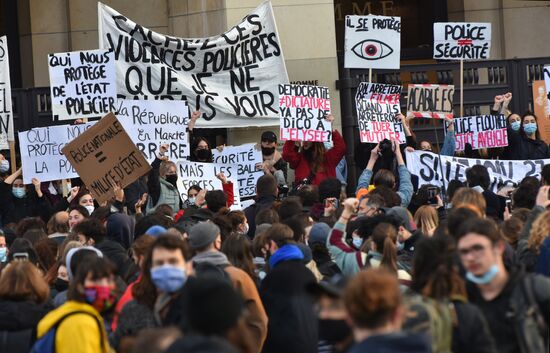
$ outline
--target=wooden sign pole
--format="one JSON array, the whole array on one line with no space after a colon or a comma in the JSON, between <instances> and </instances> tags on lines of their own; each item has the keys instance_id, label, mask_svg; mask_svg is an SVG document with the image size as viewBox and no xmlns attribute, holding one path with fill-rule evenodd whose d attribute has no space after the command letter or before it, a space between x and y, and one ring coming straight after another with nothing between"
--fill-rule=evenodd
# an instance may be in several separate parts
<instances>
[{"instance_id":1,"label":"wooden sign pole","mask_svg":"<svg viewBox=\"0 0 550 353\"><path fill-rule=\"evenodd\" d=\"M460 88L460 117L463 117L464 115L463 99L464 83L464 66L463 64L464 62L462 58L460 61L460 83L461 81Z\"/></svg>"}]
</instances>

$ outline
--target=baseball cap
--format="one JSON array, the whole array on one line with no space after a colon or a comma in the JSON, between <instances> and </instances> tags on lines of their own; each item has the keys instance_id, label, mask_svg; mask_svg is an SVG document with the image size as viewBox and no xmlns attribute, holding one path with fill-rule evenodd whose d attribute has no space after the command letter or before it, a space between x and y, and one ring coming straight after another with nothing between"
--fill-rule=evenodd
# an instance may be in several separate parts
<instances>
[{"instance_id":1,"label":"baseball cap","mask_svg":"<svg viewBox=\"0 0 550 353\"><path fill-rule=\"evenodd\" d=\"M261 137L261 141L266 141L266 140L270 142L275 142L277 141L277 137L274 132L270 131L266 131L262 133Z\"/></svg>"}]
</instances>

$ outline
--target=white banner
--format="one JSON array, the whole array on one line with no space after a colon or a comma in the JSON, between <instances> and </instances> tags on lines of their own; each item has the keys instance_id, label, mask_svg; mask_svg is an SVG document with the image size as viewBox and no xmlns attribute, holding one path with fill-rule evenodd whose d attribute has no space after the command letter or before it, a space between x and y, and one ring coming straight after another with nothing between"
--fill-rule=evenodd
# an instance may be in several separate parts
<instances>
[{"instance_id":1,"label":"white banner","mask_svg":"<svg viewBox=\"0 0 550 353\"><path fill-rule=\"evenodd\" d=\"M256 195L256 185L257 181L264 173L262 169L258 169L257 165L263 162L261 150L257 149L257 145L253 143L236 146L230 146L224 147L222 153L216 149L212 150L214 163L218 166L223 166L223 173L230 179L236 179L238 183L239 194L242 198Z\"/></svg>"},{"instance_id":2,"label":"white banner","mask_svg":"<svg viewBox=\"0 0 550 353\"><path fill-rule=\"evenodd\" d=\"M215 163L186 162L177 162L178 178L177 185L180 196L184 201L188 198L187 193L190 186L197 185L202 189L209 191L214 190L223 190L222 182L216 177L217 174L225 171L224 166L213 164ZM238 185L235 177L227 177L233 183L234 203L231 209L241 209Z\"/></svg>"},{"instance_id":3,"label":"white banner","mask_svg":"<svg viewBox=\"0 0 550 353\"><path fill-rule=\"evenodd\" d=\"M6 36L2 36L0 39L0 150L9 149L8 141L13 141L14 139L13 116L11 94L11 88L9 64L8 45Z\"/></svg>"},{"instance_id":4,"label":"white banner","mask_svg":"<svg viewBox=\"0 0 550 353\"><path fill-rule=\"evenodd\" d=\"M52 114L60 120L66 120L82 118L102 117L108 113L115 111L116 89L116 79L114 57L113 53L105 50L93 50L89 51L79 51L63 53L49 54L48 58L52 108Z\"/></svg>"},{"instance_id":5,"label":"white banner","mask_svg":"<svg viewBox=\"0 0 550 353\"><path fill-rule=\"evenodd\" d=\"M346 15L345 40L345 68L400 69L400 45L401 17L391 17L370 15L366 16L354 16Z\"/></svg>"},{"instance_id":6,"label":"white banner","mask_svg":"<svg viewBox=\"0 0 550 353\"><path fill-rule=\"evenodd\" d=\"M464 60L478 60L489 59L491 46L491 23L474 23L452 22L442 22L433 24L434 43L433 59Z\"/></svg>"},{"instance_id":7,"label":"white banner","mask_svg":"<svg viewBox=\"0 0 550 353\"><path fill-rule=\"evenodd\" d=\"M159 148L160 144L169 144L167 155L169 159L174 161L187 159L189 155L189 140L187 128L189 119L188 114L188 108L185 101L174 101L134 100L118 100L117 111L117 117L132 140L150 163L154 160Z\"/></svg>"},{"instance_id":8,"label":"white banner","mask_svg":"<svg viewBox=\"0 0 550 353\"><path fill-rule=\"evenodd\" d=\"M550 65L546 65L548 66L544 66L543 73L544 80L546 89L546 92L550 92ZM547 96L548 101L546 105L547 109L546 115L550 115L550 95L547 95Z\"/></svg>"},{"instance_id":9,"label":"white banner","mask_svg":"<svg viewBox=\"0 0 550 353\"><path fill-rule=\"evenodd\" d=\"M456 151L460 151L464 150L467 143L471 145L474 150L485 148L495 148L508 146L507 125L506 119L504 115L479 115L481 116L459 117L455 117L454 122L456 146Z\"/></svg>"},{"instance_id":10,"label":"white banner","mask_svg":"<svg viewBox=\"0 0 550 353\"><path fill-rule=\"evenodd\" d=\"M451 180L466 181L466 170L474 165L481 164L487 168L491 179L491 187L495 192L498 187L509 185L517 185L524 178L528 176L533 176L540 179L541 170L544 165L550 163L550 159L540 160L517 160L519 161L504 160L470 159L457 157L441 156L442 164L440 166L440 160L438 155L430 152L422 151L406 152L406 157L407 167L411 174L418 176L418 186L429 184L439 186L443 186L443 179L446 187Z\"/></svg>"},{"instance_id":11,"label":"white banner","mask_svg":"<svg viewBox=\"0 0 550 353\"><path fill-rule=\"evenodd\" d=\"M202 118L198 120L197 127L219 128L226 127L270 126L278 124L278 84L289 83L282 51L270 1L265 1L239 23L223 34L207 38L181 38L159 34L132 21L104 4L98 3L99 27L99 47L114 50L116 64L118 97L128 99L160 99L187 100L191 109L202 111Z\"/></svg>"},{"instance_id":12,"label":"white banner","mask_svg":"<svg viewBox=\"0 0 550 353\"><path fill-rule=\"evenodd\" d=\"M95 122L84 124L55 126L40 128L36 128L18 133L23 172L23 180L25 184L31 184L32 178L37 178L42 182L60 179L74 178L79 176L76 171L61 152L62 148L68 143L95 124Z\"/></svg>"}]
</instances>

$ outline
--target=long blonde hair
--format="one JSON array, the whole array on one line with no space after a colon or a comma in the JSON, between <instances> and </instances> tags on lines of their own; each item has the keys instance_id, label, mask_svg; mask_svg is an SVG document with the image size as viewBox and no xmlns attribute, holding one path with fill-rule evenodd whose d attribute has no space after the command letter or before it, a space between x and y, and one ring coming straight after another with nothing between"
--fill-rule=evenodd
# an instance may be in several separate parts
<instances>
[{"instance_id":1,"label":"long blonde hair","mask_svg":"<svg viewBox=\"0 0 550 353\"><path fill-rule=\"evenodd\" d=\"M424 205L417 209L414 215L414 221L417 227L421 229L422 233L427 236L432 236L434 231L437 227L439 225L439 221L437 212L435 208L428 205Z\"/></svg>"},{"instance_id":2,"label":"long blonde hair","mask_svg":"<svg viewBox=\"0 0 550 353\"><path fill-rule=\"evenodd\" d=\"M529 248L539 253L542 244L546 238L550 236L550 211L545 211L535 220L533 224L529 235L528 244Z\"/></svg>"}]
</instances>

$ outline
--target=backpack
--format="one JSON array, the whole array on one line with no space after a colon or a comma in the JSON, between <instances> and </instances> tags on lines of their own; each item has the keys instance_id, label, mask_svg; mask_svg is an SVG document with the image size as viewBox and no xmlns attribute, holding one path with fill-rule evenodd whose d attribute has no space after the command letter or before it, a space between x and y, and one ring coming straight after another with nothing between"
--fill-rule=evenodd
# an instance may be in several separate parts
<instances>
[{"instance_id":1,"label":"backpack","mask_svg":"<svg viewBox=\"0 0 550 353\"><path fill-rule=\"evenodd\" d=\"M432 353L450 353L452 346L453 326L456 321L456 314L453 304L448 301L439 301L416 294L408 294L405 298L405 303L407 304L407 308L403 330L415 333L425 333L431 342Z\"/></svg>"},{"instance_id":2,"label":"backpack","mask_svg":"<svg viewBox=\"0 0 550 353\"><path fill-rule=\"evenodd\" d=\"M88 312L82 311L76 311L67 314L63 316L41 337L35 342L31 349L30 353L56 353L56 333L57 329L66 318L75 314L85 314L93 317L96 321L98 325L100 331L101 343L101 347L104 347L104 339L101 328L101 324L97 318L92 314Z\"/></svg>"}]
</instances>

